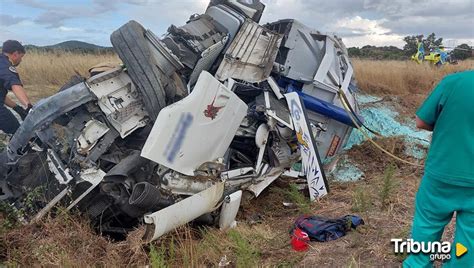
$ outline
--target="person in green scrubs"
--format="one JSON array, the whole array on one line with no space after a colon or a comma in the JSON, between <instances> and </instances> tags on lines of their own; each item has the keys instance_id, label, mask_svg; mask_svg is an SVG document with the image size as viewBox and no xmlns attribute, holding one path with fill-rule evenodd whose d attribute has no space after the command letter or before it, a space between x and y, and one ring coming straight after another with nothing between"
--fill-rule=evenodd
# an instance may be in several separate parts
<instances>
[{"instance_id":1,"label":"person in green scrubs","mask_svg":"<svg viewBox=\"0 0 474 268\"><path fill-rule=\"evenodd\" d=\"M432 139L425 164L425 171L416 196L414 217L412 228L412 239L419 242L440 241L445 227L455 215L456 226L454 242L451 247L451 259L443 263L448 267L474 267L474 71L470 70L446 76L435 88L416 113L416 124L418 128L433 131ZM429 254L418 253L409 255L402 267L432 267ZM460 243L467 248L467 252L458 258L455 253L456 243Z\"/></svg>"}]
</instances>

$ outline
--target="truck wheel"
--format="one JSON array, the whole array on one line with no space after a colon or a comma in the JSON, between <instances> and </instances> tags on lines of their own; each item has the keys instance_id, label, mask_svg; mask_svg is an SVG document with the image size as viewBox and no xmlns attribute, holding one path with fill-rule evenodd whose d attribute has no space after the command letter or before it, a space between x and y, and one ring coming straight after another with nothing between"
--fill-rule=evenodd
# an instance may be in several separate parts
<instances>
[{"instance_id":1,"label":"truck wheel","mask_svg":"<svg viewBox=\"0 0 474 268\"><path fill-rule=\"evenodd\" d=\"M137 22L132 20L113 32L110 38L112 44L116 52L127 68L129 76L140 92L146 109L153 122L162 108L166 106L166 96L162 81L162 77L161 73L157 67L157 63L154 58L145 38L145 29Z\"/></svg>"}]
</instances>

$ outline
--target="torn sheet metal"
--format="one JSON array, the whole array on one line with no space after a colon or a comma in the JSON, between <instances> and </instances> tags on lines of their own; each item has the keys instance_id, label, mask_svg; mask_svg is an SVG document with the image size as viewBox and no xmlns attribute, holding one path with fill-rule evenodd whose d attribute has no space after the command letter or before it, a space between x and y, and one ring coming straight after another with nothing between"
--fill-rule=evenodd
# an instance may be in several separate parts
<instances>
[{"instance_id":1,"label":"torn sheet metal","mask_svg":"<svg viewBox=\"0 0 474 268\"><path fill-rule=\"evenodd\" d=\"M274 95L267 91L265 91L264 94L266 109L266 114L285 126L292 130L293 130L293 126L290 113L285 101L277 99Z\"/></svg>"},{"instance_id":2,"label":"torn sheet metal","mask_svg":"<svg viewBox=\"0 0 474 268\"><path fill-rule=\"evenodd\" d=\"M253 176L254 173L255 175L255 169L252 167L244 167L246 168L242 168L231 170L225 171L221 173L221 177L224 181L225 179L227 183L232 180L228 180L230 179L234 179L240 177L248 177Z\"/></svg>"},{"instance_id":3,"label":"torn sheet metal","mask_svg":"<svg viewBox=\"0 0 474 268\"><path fill-rule=\"evenodd\" d=\"M97 120L89 120L85 125L81 133L76 142L77 150L80 154L85 154L92 149L100 138L101 138L110 130L107 125Z\"/></svg>"},{"instance_id":4,"label":"torn sheet metal","mask_svg":"<svg viewBox=\"0 0 474 268\"><path fill-rule=\"evenodd\" d=\"M57 155L53 150L49 149L47 151L47 161L49 170L50 170L56 179L60 184L66 184L70 182L73 178L69 172L69 168L65 167L63 163L62 163Z\"/></svg>"},{"instance_id":5,"label":"torn sheet metal","mask_svg":"<svg viewBox=\"0 0 474 268\"><path fill-rule=\"evenodd\" d=\"M229 78L240 79L251 83L263 81L268 78L272 69L282 38L282 36L267 29L250 20L246 20L224 56L224 59L218 69L216 76L219 80L223 81Z\"/></svg>"},{"instance_id":6,"label":"torn sheet metal","mask_svg":"<svg viewBox=\"0 0 474 268\"><path fill-rule=\"evenodd\" d=\"M207 72L202 72L192 92L184 99L162 109L157 118L150 134L142 150L142 156L167 167L189 176L194 175L194 171L205 162L210 162L223 157L247 111L247 105L236 95Z\"/></svg>"},{"instance_id":7,"label":"torn sheet metal","mask_svg":"<svg viewBox=\"0 0 474 268\"><path fill-rule=\"evenodd\" d=\"M284 170L277 168L273 168L266 174L261 177L256 179L256 181L261 181L258 183L250 185L247 189L252 192L255 196L256 197L258 197L264 189L266 189L269 185L283 174Z\"/></svg>"},{"instance_id":8,"label":"torn sheet metal","mask_svg":"<svg viewBox=\"0 0 474 268\"><path fill-rule=\"evenodd\" d=\"M103 179L106 174L105 172L100 169L96 168L85 169L80 175L80 178L85 181L89 182L92 185L89 187L78 197L67 207L67 211L71 209L76 205L100 183Z\"/></svg>"},{"instance_id":9,"label":"torn sheet metal","mask_svg":"<svg viewBox=\"0 0 474 268\"><path fill-rule=\"evenodd\" d=\"M138 128L145 126L148 121L147 118L147 114L143 107L143 102L140 97L137 89L129 77L120 66L114 69L95 76L88 80L88 84L91 90L99 100L98 104L100 108L104 113L111 124L120 134L121 138L125 138Z\"/></svg>"},{"instance_id":10,"label":"torn sheet metal","mask_svg":"<svg viewBox=\"0 0 474 268\"><path fill-rule=\"evenodd\" d=\"M306 117L305 111L300 98L296 92L293 92L285 94L293 121L294 126L298 140L302 160L303 170L306 176L308 184L310 196L312 201L327 194L329 190L328 186L317 149L315 141Z\"/></svg>"},{"instance_id":11,"label":"torn sheet metal","mask_svg":"<svg viewBox=\"0 0 474 268\"><path fill-rule=\"evenodd\" d=\"M283 94L282 94L280 89L278 85L275 80L271 77L270 76L267 80L268 83L271 89L275 95L279 100L284 98Z\"/></svg>"},{"instance_id":12,"label":"torn sheet metal","mask_svg":"<svg viewBox=\"0 0 474 268\"><path fill-rule=\"evenodd\" d=\"M88 181L91 185L66 208L69 210L75 206L101 182L105 175L105 172L99 169L95 168L91 168L85 170L81 172L80 177L83 181ZM68 185L59 193L44 207L33 217L33 222L36 222L43 218L46 214L66 196L72 189L71 185ZM55 164L51 163L52 165L49 165L50 169ZM57 171L60 167L56 167Z\"/></svg>"},{"instance_id":13,"label":"torn sheet metal","mask_svg":"<svg viewBox=\"0 0 474 268\"><path fill-rule=\"evenodd\" d=\"M196 82L199 76L202 71L208 71L217 58L221 53L228 40L228 35L227 35L219 42L218 42L205 50L201 55L201 57L196 64L190 77L189 80L188 84L193 86Z\"/></svg>"},{"instance_id":14,"label":"torn sheet metal","mask_svg":"<svg viewBox=\"0 0 474 268\"><path fill-rule=\"evenodd\" d=\"M224 182L220 182L207 189L172 205L151 214L144 216L144 220L147 225L147 230L144 239L148 241L152 241L158 238L164 234L195 219L204 214L215 210L222 198L224 191Z\"/></svg>"},{"instance_id":15,"label":"torn sheet metal","mask_svg":"<svg viewBox=\"0 0 474 268\"><path fill-rule=\"evenodd\" d=\"M10 141L7 150L8 158L11 162L15 162L21 156L20 152L26 147L29 141L40 127L47 123L52 121L61 115L77 107L94 99L95 97L89 90L85 83L79 83L71 87L47 98L39 101L31 110Z\"/></svg>"}]
</instances>

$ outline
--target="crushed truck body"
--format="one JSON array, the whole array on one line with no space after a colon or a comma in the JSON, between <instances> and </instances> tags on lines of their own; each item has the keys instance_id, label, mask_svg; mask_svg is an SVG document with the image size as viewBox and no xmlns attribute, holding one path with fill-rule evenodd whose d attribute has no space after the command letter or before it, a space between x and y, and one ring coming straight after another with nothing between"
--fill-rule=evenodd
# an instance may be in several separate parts
<instances>
[{"instance_id":1,"label":"crushed truck body","mask_svg":"<svg viewBox=\"0 0 474 268\"><path fill-rule=\"evenodd\" d=\"M22 212L25 222L37 221L58 206L81 211L101 233L122 236L139 225L146 224L145 240L150 241L181 225L194 221L218 226L223 229L234 226L243 192L248 192L256 197L275 180L282 175L307 179L310 198L314 200L328 194L329 188L321 163L341 152L353 128L351 118L342 105L337 93L343 91L354 117L358 118L352 67L342 39L309 28L296 20L288 19L260 25L259 21L265 6L258 1L212 0L204 14L191 16L184 26L170 26L167 33L159 37L135 21L130 21L111 34L111 43L124 64L92 71L91 76L66 85L56 94L37 103L13 137L5 151L0 154L2 200Z\"/></svg>"}]
</instances>

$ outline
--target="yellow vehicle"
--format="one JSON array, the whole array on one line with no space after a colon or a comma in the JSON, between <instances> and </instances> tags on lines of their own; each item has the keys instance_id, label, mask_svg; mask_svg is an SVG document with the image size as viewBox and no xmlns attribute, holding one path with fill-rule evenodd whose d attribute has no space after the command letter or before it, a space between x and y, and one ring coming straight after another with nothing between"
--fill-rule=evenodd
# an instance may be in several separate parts
<instances>
[{"instance_id":1,"label":"yellow vehicle","mask_svg":"<svg viewBox=\"0 0 474 268\"><path fill-rule=\"evenodd\" d=\"M410 58L418 63L422 63L424 61L428 61L437 66L447 64L449 63L448 59L449 57L447 52L444 47L440 47L436 48L428 54L426 54L424 48L423 43L419 42L418 45L417 53L416 53Z\"/></svg>"}]
</instances>

